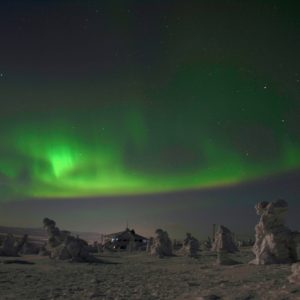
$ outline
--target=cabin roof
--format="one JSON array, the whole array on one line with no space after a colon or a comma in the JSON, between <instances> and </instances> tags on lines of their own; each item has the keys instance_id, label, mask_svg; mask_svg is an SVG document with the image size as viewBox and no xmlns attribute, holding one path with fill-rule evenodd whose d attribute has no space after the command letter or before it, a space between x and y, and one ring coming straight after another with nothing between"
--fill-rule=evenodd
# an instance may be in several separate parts
<instances>
[{"instance_id":1,"label":"cabin roof","mask_svg":"<svg viewBox=\"0 0 300 300\"><path fill-rule=\"evenodd\" d=\"M136 231L133 230L129 230L131 229L127 228L125 230L120 232L104 235L105 238L130 238L132 236L139 239L144 239L148 240L149 239L134 232Z\"/></svg>"}]
</instances>

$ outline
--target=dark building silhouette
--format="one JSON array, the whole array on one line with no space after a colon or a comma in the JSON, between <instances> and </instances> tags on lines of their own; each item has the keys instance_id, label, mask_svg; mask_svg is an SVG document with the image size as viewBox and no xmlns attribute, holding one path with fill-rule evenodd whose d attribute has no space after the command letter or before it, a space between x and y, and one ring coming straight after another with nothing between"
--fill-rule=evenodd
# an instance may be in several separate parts
<instances>
[{"instance_id":1,"label":"dark building silhouette","mask_svg":"<svg viewBox=\"0 0 300 300\"><path fill-rule=\"evenodd\" d=\"M125 230L120 232L104 235L104 247L119 250L135 251L138 250L146 250L148 239L138 234L132 229L129 229L128 226Z\"/></svg>"}]
</instances>

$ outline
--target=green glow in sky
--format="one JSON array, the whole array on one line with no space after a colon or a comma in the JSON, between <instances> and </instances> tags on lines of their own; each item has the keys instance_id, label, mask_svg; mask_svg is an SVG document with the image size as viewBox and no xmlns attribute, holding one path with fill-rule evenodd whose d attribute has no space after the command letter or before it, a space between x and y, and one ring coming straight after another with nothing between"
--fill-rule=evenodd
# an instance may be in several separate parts
<instances>
[{"instance_id":1,"label":"green glow in sky","mask_svg":"<svg viewBox=\"0 0 300 300\"><path fill-rule=\"evenodd\" d=\"M77 91L65 89L66 105L48 112L39 108L34 112L37 101L31 103L31 110L15 118L5 119L6 129L1 133L3 142L1 151L6 154L0 157L2 180L12 196L49 197L67 197L140 194L174 191L195 188L214 187L242 182L284 172L300 167L300 143L293 129L296 112L293 109L294 102L278 93L275 86L268 86L259 78L254 79L232 68L203 65L188 65L170 75L170 78L160 90L149 91L145 84L143 93L134 93L128 90L119 92L120 99L107 93L101 94L101 100L87 100L87 104L73 105L72 100ZM96 99L101 87L92 89L87 96ZM48 95L48 86L43 86L43 92ZM39 99L38 92L34 97Z\"/></svg>"}]
</instances>

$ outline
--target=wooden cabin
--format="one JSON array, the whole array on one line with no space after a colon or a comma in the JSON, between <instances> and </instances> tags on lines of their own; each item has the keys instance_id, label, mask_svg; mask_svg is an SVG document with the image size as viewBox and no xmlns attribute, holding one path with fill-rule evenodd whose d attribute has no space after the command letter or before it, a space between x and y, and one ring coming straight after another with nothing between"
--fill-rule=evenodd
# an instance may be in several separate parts
<instances>
[{"instance_id":1,"label":"wooden cabin","mask_svg":"<svg viewBox=\"0 0 300 300\"><path fill-rule=\"evenodd\" d=\"M138 234L132 229L126 228L125 230L120 232L104 235L104 247L116 250L138 251L142 251L146 250L148 239Z\"/></svg>"}]
</instances>

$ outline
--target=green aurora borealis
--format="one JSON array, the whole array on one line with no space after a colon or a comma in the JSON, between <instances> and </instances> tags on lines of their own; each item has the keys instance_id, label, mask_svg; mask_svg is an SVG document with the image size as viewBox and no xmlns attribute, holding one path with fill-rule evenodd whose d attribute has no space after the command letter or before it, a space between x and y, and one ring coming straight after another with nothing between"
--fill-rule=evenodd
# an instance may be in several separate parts
<instances>
[{"instance_id":1,"label":"green aurora borealis","mask_svg":"<svg viewBox=\"0 0 300 300\"><path fill-rule=\"evenodd\" d=\"M29 198L61 198L142 195L193 189L212 188L238 184L285 173L300 168L299 77L299 37L300 28L298 14L292 1L255 1L247 3L242 1L191 2L171 1L149 3L136 1L96 1L58 2L45 0L40 2L28 1L14 6L8 2L3 5L0 28L3 41L1 50L0 73L1 108L0 113L0 201Z\"/></svg>"},{"instance_id":2,"label":"green aurora borealis","mask_svg":"<svg viewBox=\"0 0 300 300\"><path fill-rule=\"evenodd\" d=\"M65 102L60 111L54 110L22 113L13 118L1 119L6 128L1 132L2 140L1 151L7 154L0 157L1 170L6 179L8 189L17 196L46 197L64 197L141 194L171 191L194 188L213 187L238 183L291 170L300 167L300 144L293 132L293 127L296 120L295 102L281 95L271 83L266 85L262 80L254 79L240 71L231 68L218 66L207 66L198 64L184 67L171 76L169 81L157 92L149 91L145 83L143 92L139 91L139 95L130 94L128 90L119 89L113 97L118 100L111 101L101 94L101 88L85 82L84 90L89 92L95 98L103 98L98 105L94 102L76 103L71 109L67 108L76 91L64 90ZM44 84L42 91L51 96L50 86ZM34 97L39 98L38 91Z\"/></svg>"}]
</instances>

